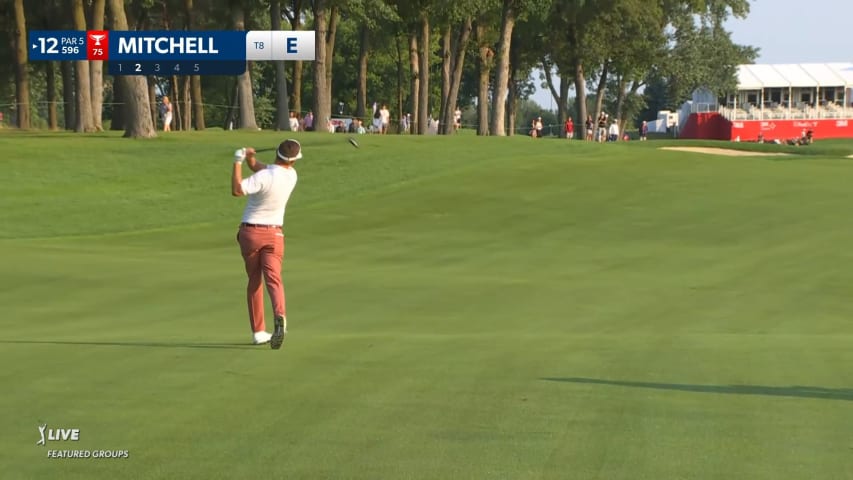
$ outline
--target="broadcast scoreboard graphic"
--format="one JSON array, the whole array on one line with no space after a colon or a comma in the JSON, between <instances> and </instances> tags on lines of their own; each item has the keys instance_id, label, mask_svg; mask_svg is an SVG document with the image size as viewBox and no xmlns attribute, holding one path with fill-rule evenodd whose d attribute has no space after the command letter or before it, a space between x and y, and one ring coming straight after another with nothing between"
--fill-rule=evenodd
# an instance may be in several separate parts
<instances>
[{"instance_id":1,"label":"broadcast scoreboard graphic","mask_svg":"<svg viewBox=\"0 0 853 480\"><path fill-rule=\"evenodd\" d=\"M246 61L265 61L294 60L313 61L315 57L314 31L90 31L29 31L29 61L107 61L109 75L240 75L246 71Z\"/></svg>"}]
</instances>

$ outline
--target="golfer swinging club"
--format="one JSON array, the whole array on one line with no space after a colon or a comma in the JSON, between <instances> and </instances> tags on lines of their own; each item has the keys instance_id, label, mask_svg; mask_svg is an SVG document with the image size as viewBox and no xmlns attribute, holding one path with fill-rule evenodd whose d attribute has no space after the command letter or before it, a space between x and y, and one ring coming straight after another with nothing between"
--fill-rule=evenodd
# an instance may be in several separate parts
<instances>
[{"instance_id":1,"label":"golfer swinging club","mask_svg":"<svg viewBox=\"0 0 853 480\"><path fill-rule=\"evenodd\" d=\"M242 148L235 152L231 186L232 196L249 196L237 236L248 277L247 292L248 313L253 335L253 345L269 343L272 349L280 349L286 333L286 319L285 296L281 275L285 238L282 229L286 205L297 181L297 174L293 166L295 161L302 157L300 142L289 139L280 144L276 151L275 164L266 165L256 160L254 148ZM274 316L274 330L271 335L265 329L262 277L265 281L271 300ZM242 179L242 164L244 159L250 169L255 173L246 179Z\"/></svg>"}]
</instances>

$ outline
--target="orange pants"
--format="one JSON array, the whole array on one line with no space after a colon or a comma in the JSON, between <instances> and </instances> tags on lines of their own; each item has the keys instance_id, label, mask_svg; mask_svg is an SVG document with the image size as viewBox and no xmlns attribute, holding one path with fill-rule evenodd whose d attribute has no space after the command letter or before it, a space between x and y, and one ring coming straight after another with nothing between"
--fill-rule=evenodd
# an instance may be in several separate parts
<instances>
[{"instance_id":1,"label":"orange pants","mask_svg":"<svg viewBox=\"0 0 853 480\"><path fill-rule=\"evenodd\" d=\"M274 316L286 316L284 288L281 279L281 272L284 253L284 235L281 227L252 225L242 224L238 232L237 238L245 264L245 269L248 277L247 292L247 300L250 324L253 332L265 331L264 308L264 300L262 283L264 279L271 300Z\"/></svg>"}]
</instances>

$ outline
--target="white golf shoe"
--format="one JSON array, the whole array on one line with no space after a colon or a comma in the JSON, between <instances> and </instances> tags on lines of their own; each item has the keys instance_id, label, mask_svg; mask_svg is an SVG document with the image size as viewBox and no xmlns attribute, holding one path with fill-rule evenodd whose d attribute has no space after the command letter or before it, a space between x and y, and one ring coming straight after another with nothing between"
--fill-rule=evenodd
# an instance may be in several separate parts
<instances>
[{"instance_id":1,"label":"white golf shoe","mask_svg":"<svg viewBox=\"0 0 853 480\"><path fill-rule=\"evenodd\" d=\"M253 333L253 344L256 345L266 344L270 342L272 335L265 331L261 331Z\"/></svg>"}]
</instances>

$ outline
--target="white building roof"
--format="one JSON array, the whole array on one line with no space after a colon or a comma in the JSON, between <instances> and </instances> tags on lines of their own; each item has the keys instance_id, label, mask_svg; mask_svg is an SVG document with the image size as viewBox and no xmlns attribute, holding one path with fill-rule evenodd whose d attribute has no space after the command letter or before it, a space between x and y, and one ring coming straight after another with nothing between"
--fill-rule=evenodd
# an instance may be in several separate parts
<instances>
[{"instance_id":1,"label":"white building roof","mask_svg":"<svg viewBox=\"0 0 853 480\"><path fill-rule=\"evenodd\" d=\"M738 70L738 90L753 90L765 88L802 87L848 87L853 86L853 63L813 63L811 64L759 64L739 65Z\"/></svg>"},{"instance_id":2,"label":"white building roof","mask_svg":"<svg viewBox=\"0 0 853 480\"><path fill-rule=\"evenodd\" d=\"M790 86L803 87L815 87L820 86L818 82L801 64L775 64L771 66L781 75L789 81Z\"/></svg>"},{"instance_id":3,"label":"white building roof","mask_svg":"<svg viewBox=\"0 0 853 480\"><path fill-rule=\"evenodd\" d=\"M853 86L853 63L829 63L831 64L826 64L842 77L846 82L846 86Z\"/></svg>"},{"instance_id":4,"label":"white building roof","mask_svg":"<svg viewBox=\"0 0 853 480\"><path fill-rule=\"evenodd\" d=\"M751 72L747 67L747 65L739 65L737 74L738 78L738 90L760 90L763 86L760 80L754 75Z\"/></svg>"}]
</instances>

